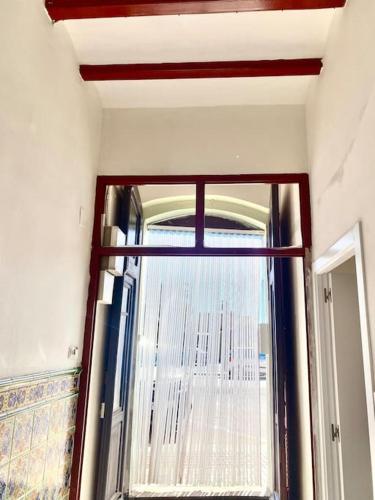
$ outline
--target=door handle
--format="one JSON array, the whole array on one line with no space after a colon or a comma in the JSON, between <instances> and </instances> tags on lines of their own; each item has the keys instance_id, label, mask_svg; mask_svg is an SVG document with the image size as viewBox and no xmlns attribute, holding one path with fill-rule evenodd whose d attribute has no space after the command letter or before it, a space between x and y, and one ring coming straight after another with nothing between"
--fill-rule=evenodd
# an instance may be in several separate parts
<instances>
[{"instance_id":1,"label":"door handle","mask_svg":"<svg viewBox=\"0 0 375 500\"><path fill-rule=\"evenodd\" d=\"M331 423L331 437L333 442L341 440L340 439L340 430L339 425Z\"/></svg>"}]
</instances>

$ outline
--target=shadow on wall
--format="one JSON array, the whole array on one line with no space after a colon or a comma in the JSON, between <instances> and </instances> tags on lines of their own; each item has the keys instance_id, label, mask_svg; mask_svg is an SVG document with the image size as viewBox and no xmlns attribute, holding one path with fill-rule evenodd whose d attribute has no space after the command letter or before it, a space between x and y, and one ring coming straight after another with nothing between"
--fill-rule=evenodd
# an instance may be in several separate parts
<instances>
[{"instance_id":1,"label":"shadow on wall","mask_svg":"<svg viewBox=\"0 0 375 500\"><path fill-rule=\"evenodd\" d=\"M288 399L288 436L290 480L290 498L309 500L313 499L312 451L311 449L309 383L306 326L304 276L304 264L301 258L289 258L283 260L283 275L285 290L289 290L285 302L286 313L287 343L287 374L290 391ZM280 222L281 230L281 245L299 245L299 236L296 230L299 226L299 213L294 209L299 205L294 201L298 195L298 188L294 186L284 186L280 194L281 204Z\"/></svg>"}]
</instances>

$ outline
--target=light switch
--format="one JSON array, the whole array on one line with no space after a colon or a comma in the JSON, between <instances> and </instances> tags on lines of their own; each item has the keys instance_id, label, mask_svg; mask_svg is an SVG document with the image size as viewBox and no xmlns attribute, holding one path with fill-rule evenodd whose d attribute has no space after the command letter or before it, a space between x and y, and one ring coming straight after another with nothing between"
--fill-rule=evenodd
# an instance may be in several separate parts
<instances>
[{"instance_id":1,"label":"light switch","mask_svg":"<svg viewBox=\"0 0 375 500\"><path fill-rule=\"evenodd\" d=\"M70 346L68 352L68 357L71 358L76 358L78 355L79 350L78 346Z\"/></svg>"},{"instance_id":2,"label":"light switch","mask_svg":"<svg viewBox=\"0 0 375 500\"><path fill-rule=\"evenodd\" d=\"M85 211L83 206L81 206L79 210L79 223L80 227L85 227L86 225L85 215Z\"/></svg>"}]
</instances>

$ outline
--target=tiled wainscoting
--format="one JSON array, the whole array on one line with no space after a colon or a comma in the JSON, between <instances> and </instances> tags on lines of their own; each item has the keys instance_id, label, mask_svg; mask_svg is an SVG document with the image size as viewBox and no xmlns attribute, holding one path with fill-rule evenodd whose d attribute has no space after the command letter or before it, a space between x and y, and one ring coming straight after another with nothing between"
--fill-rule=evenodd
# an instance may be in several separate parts
<instances>
[{"instance_id":1,"label":"tiled wainscoting","mask_svg":"<svg viewBox=\"0 0 375 500\"><path fill-rule=\"evenodd\" d=\"M72 370L63 372L46 373L0 381L0 499L20 499L47 500L68 498L75 427L79 380L79 370Z\"/></svg>"}]
</instances>

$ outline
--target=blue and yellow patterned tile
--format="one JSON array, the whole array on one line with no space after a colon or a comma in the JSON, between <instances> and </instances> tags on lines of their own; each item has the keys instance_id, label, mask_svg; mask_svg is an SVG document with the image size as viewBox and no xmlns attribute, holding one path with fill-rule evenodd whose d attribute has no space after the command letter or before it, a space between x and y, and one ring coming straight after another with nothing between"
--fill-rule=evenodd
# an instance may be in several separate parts
<instances>
[{"instance_id":1,"label":"blue and yellow patterned tile","mask_svg":"<svg viewBox=\"0 0 375 500\"><path fill-rule=\"evenodd\" d=\"M44 474L45 465L46 459L46 445L33 449L32 449L29 455L29 460L27 480L27 489L32 490L40 488L42 485Z\"/></svg>"},{"instance_id":2,"label":"blue and yellow patterned tile","mask_svg":"<svg viewBox=\"0 0 375 500\"><path fill-rule=\"evenodd\" d=\"M48 483L49 489L53 488L58 495L58 499L62 497L69 493L70 479L70 474L71 466L66 464L62 463L55 472L53 477L48 478Z\"/></svg>"},{"instance_id":3,"label":"blue and yellow patterned tile","mask_svg":"<svg viewBox=\"0 0 375 500\"><path fill-rule=\"evenodd\" d=\"M62 488L59 493L59 499L64 500L68 500L69 498L69 487L68 489Z\"/></svg>"},{"instance_id":4,"label":"blue and yellow patterned tile","mask_svg":"<svg viewBox=\"0 0 375 500\"><path fill-rule=\"evenodd\" d=\"M78 392L79 384L79 376L80 375L76 374L72 376L67 376L60 379L59 386L59 391L61 395L68 395L69 393L73 393Z\"/></svg>"},{"instance_id":5,"label":"blue and yellow patterned tile","mask_svg":"<svg viewBox=\"0 0 375 500\"><path fill-rule=\"evenodd\" d=\"M17 407L20 408L21 408L27 404L27 399L28 389L26 386L22 386L17 389Z\"/></svg>"},{"instance_id":6,"label":"blue and yellow patterned tile","mask_svg":"<svg viewBox=\"0 0 375 500\"><path fill-rule=\"evenodd\" d=\"M48 488L43 487L41 490L38 490L33 492L29 492L24 498L28 500L50 500L51 497L50 497Z\"/></svg>"},{"instance_id":7,"label":"blue and yellow patterned tile","mask_svg":"<svg viewBox=\"0 0 375 500\"><path fill-rule=\"evenodd\" d=\"M57 441L53 441L48 443L46 451L46 462L45 467L44 480L46 484L50 484L51 480L52 482L56 476L56 472L59 466L61 453L61 449L59 446Z\"/></svg>"},{"instance_id":8,"label":"blue and yellow patterned tile","mask_svg":"<svg viewBox=\"0 0 375 500\"><path fill-rule=\"evenodd\" d=\"M28 389L25 385L20 387L15 387L9 390L7 400L7 407L4 409L7 411L17 410L17 409L21 408L27 404L27 397Z\"/></svg>"},{"instance_id":9,"label":"blue and yellow patterned tile","mask_svg":"<svg viewBox=\"0 0 375 500\"><path fill-rule=\"evenodd\" d=\"M49 499L58 491L58 487L56 485L56 471L53 471L53 475L50 470L44 479L44 492L45 498Z\"/></svg>"},{"instance_id":10,"label":"blue and yellow patterned tile","mask_svg":"<svg viewBox=\"0 0 375 500\"><path fill-rule=\"evenodd\" d=\"M51 403L50 419L49 432L49 436L59 434L63 430L64 422L64 417L65 413L64 410L65 404L65 400L59 400Z\"/></svg>"},{"instance_id":11,"label":"blue and yellow patterned tile","mask_svg":"<svg viewBox=\"0 0 375 500\"><path fill-rule=\"evenodd\" d=\"M40 381L40 382L33 385L29 388L28 399L31 405L39 402L46 398L46 390L47 382L45 381Z\"/></svg>"},{"instance_id":12,"label":"blue and yellow patterned tile","mask_svg":"<svg viewBox=\"0 0 375 500\"><path fill-rule=\"evenodd\" d=\"M16 409L17 405L17 393L15 389L11 390L8 390L8 391L4 393L4 404L3 411L6 412L13 409Z\"/></svg>"},{"instance_id":13,"label":"blue and yellow patterned tile","mask_svg":"<svg viewBox=\"0 0 375 500\"><path fill-rule=\"evenodd\" d=\"M29 492L27 496L26 495L27 500L49 500L48 489L49 488L44 487L35 491Z\"/></svg>"},{"instance_id":14,"label":"blue and yellow patterned tile","mask_svg":"<svg viewBox=\"0 0 375 500\"><path fill-rule=\"evenodd\" d=\"M0 467L6 464L10 460L13 435L14 425L14 418L10 418L0 421Z\"/></svg>"},{"instance_id":15,"label":"blue and yellow patterned tile","mask_svg":"<svg viewBox=\"0 0 375 500\"><path fill-rule=\"evenodd\" d=\"M59 477L57 473L57 471L55 471L53 475L47 478L44 484L44 493L46 497L50 500L59 498L59 493L61 489L61 482Z\"/></svg>"},{"instance_id":16,"label":"blue and yellow patterned tile","mask_svg":"<svg viewBox=\"0 0 375 500\"><path fill-rule=\"evenodd\" d=\"M63 439L63 454L62 458L65 464L71 463L72 462L74 443L75 428L71 428L62 435Z\"/></svg>"},{"instance_id":17,"label":"blue and yellow patterned tile","mask_svg":"<svg viewBox=\"0 0 375 500\"><path fill-rule=\"evenodd\" d=\"M79 373L67 373L63 375L59 373L55 376L39 377L37 373L36 378L29 381L12 381L6 384L0 382L0 416L40 403L47 402L53 399L57 398L78 392L79 380Z\"/></svg>"},{"instance_id":18,"label":"blue and yellow patterned tile","mask_svg":"<svg viewBox=\"0 0 375 500\"><path fill-rule=\"evenodd\" d=\"M59 499L63 499L64 498L68 495L69 495L70 489L69 487L67 488L62 485L61 485L59 489Z\"/></svg>"},{"instance_id":19,"label":"blue and yellow patterned tile","mask_svg":"<svg viewBox=\"0 0 375 500\"><path fill-rule=\"evenodd\" d=\"M37 446L46 441L48 436L49 423L50 413L50 405L48 404L42 407L35 410L34 414L34 418L32 440L32 447Z\"/></svg>"},{"instance_id":20,"label":"blue and yellow patterned tile","mask_svg":"<svg viewBox=\"0 0 375 500\"><path fill-rule=\"evenodd\" d=\"M62 468L60 465L57 473L55 485L58 489L58 497L61 498L65 495L68 490L66 489L65 484L65 467L63 466Z\"/></svg>"},{"instance_id":21,"label":"blue and yellow patterned tile","mask_svg":"<svg viewBox=\"0 0 375 500\"><path fill-rule=\"evenodd\" d=\"M5 415L9 410L9 395L11 391L7 390L4 390L0 392L0 415Z\"/></svg>"},{"instance_id":22,"label":"blue and yellow patterned tile","mask_svg":"<svg viewBox=\"0 0 375 500\"><path fill-rule=\"evenodd\" d=\"M52 379L48 381L46 389L46 394L48 398L52 398L57 396L59 394L60 386L59 379L55 380Z\"/></svg>"},{"instance_id":23,"label":"blue and yellow patterned tile","mask_svg":"<svg viewBox=\"0 0 375 500\"><path fill-rule=\"evenodd\" d=\"M4 401L2 411L5 412L17 409L17 388L12 388L14 389L10 389L2 394L4 398Z\"/></svg>"},{"instance_id":24,"label":"blue and yellow patterned tile","mask_svg":"<svg viewBox=\"0 0 375 500\"><path fill-rule=\"evenodd\" d=\"M71 479L71 471L72 467L71 463L66 463L63 470L63 477L62 490L63 494L68 494L69 492L70 485Z\"/></svg>"},{"instance_id":25,"label":"blue and yellow patterned tile","mask_svg":"<svg viewBox=\"0 0 375 500\"><path fill-rule=\"evenodd\" d=\"M29 457L27 453L15 459L10 462L9 470L9 474L7 494L6 499L18 499L22 497L26 492L27 486L27 479L28 461Z\"/></svg>"},{"instance_id":26,"label":"blue and yellow patterned tile","mask_svg":"<svg viewBox=\"0 0 375 500\"><path fill-rule=\"evenodd\" d=\"M8 396L8 391L1 391L0 394L0 414L4 412L5 414L7 402Z\"/></svg>"},{"instance_id":27,"label":"blue and yellow patterned tile","mask_svg":"<svg viewBox=\"0 0 375 500\"><path fill-rule=\"evenodd\" d=\"M61 379L60 384L60 391L61 393L65 393L70 391L72 386L72 382L71 377L65 377Z\"/></svg>"},{"instance_id":28,"label":"blue and yellow patterned tile","mask_svg":"<svg viewBox=\"0 0 375 500\"><path fill-rule=\"evenodd\" d=\"M30 491L24 496L25 500L41 500L40 492L37 490L32 490L34 491Z\"/></svg>"},{"instance_id":29,"label":"blue and yellow patterned tile","mask_svg":"<svg viewBox=\"0 0 375 500\"><path fill-rule=\"evenodd\" d=\"M69 492L70 480L71 469L72 465L73 443L73 439L74 435L71 431L69 434L65 436L64 443L63 452L61 456L59 465L58 472L59 483L61 487L61 491L63 495L67 494Z\"/></svg>"},{"instance_id":30,"label":"blue and yellow patterned tile","mask_svg":"<svg viewBox=\"0 0 375 500\"><path fill-rule=\"evenodd\" d=\"M66 423L65 428L69 428L75 426L76 420L77 409L78 401L78 395L69 398L67 398L65 405L65 421Z\"/></svg>"},{"instance_id":31,"label":"blue and yellow patterned tile","mask_svg":"<svg viewBox=\"0 0 375 500\"><path fill-rule=\"evenodd\" d=\"M46 462L44 480L45 483L51 485L51 483L55 484L59 476L60 464L63 455L62 448L60 443L57 439L54 441L48 443L47 447Z\"/></svg>"},{"instance_id":32,"label":"blue and yellow patterned tile","mask_svg":"<svg viewBox=\"0 0 375 500\"><path fill-rule=\"evenodd\" d=\"M0 500L26 499L33 500L47 500L67 498L69 494L70 476L77 405L77 395L73 394L78 391L79 374L61 374L54 377L40 377L29 382L21 381L7 385L0 385L0 416L7 417L0 421ZM14 416L10 414L20 409L24 411Z\"/></svg>"},{"instance_id":33,"label":"blue and yellow patterned tile","mask_svg":"<svg viewBox=\"0 0 375 500\"><path fill-rule=\"evenodd\" d=\"M15 423L13 436L12 457L25 452L29 450L31 445L31 441L33 426L33 412L30 411L19 415L15 419Z\"/></svg>"},{"instance_id":34,"label":"blue and yellow patterned tile","mask_svg":"<svg viewBox=\"0 0 375 500\"><path fill-rule=\"evenodd\" d=\"M6 497L6 493L8 485L9 463L7 465L0 468L0 500L4 500Z\"/></svg>"}]
</instances>

